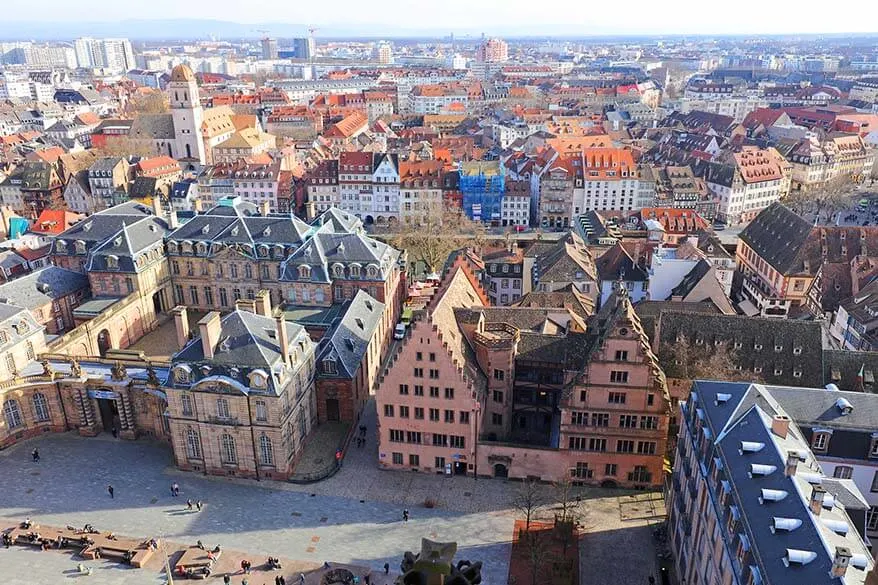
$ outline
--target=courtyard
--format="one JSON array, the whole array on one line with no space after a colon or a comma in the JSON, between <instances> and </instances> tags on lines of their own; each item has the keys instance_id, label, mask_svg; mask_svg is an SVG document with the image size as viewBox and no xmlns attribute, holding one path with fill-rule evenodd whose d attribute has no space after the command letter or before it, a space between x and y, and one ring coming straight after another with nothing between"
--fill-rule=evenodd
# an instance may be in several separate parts
<instances>
[{"instance_id":1,"label":"courtyard","mask_svg":"<svg viewBox=\"0 0 878 585\"><path fill-rule=\"evenodd\" d=\"M383 471L376 468L377 448L372 437L364 448L351 447L340 472L321 483L306 485L208 477L174 470L170 451L159 443L119 441L106 434L92 439L68 434L47 436L17 445L0 454L0 524L11 525L29 516L41 524L58 526L91 524L100 529L137 537L153 536L186 545L198 540L248 554L260 563L269 555L316 565L329 561L365 566L382 573L385 562L396 572L405 550L419 551L421 538L458 542L457 558L483 561L483 584L506 584L515 513L509 504L519 484L514 482ZM619 492L582 487L587 533L582 542L582 584L602 583L607 574L615 574L614 582L645 583L655 564L648 519L622 520ZM0 551L7 583L55 583L74 568L77 560L61 552L39 553L15 548ZM165 578L154 571L129 569L104 561L88 580L99 585L163 583ZM202 512L186 510L186 498L205 502ZM181 486L181 496L172 498L169 487L175 481ZM33 464L29 453L37 446L43 460ZM439 504L430 510L422 505L427 498L435 498ZM410 510L410 521L402 522L402 509ZM116 498L110 499L106 486L113 485ZM621 553L628 562L618 562ZM240 574L232 582L241 583Z\"/></svg>"}]
</instances>

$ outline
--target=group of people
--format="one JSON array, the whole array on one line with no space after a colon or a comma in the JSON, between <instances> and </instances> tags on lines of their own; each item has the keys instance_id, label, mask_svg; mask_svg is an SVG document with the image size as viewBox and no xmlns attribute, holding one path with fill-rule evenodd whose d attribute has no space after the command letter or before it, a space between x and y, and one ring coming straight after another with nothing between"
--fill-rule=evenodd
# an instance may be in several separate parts
<instances>
[{"instance_id":1,"label":"group of people","mask_svg":"<svg viewBox=\"0 0 878 585\"><path fill-rule=\"evenodd\" d=\"M363 447L366 443L366 435L367 429L366 425L359 425L359 436L355 437L357 447Z\"/></svg>"},{"instance_id":2,"label":"group of people","mask_svg":"<svg viewBox=\"0 0 878 585\"><path fill-rule=\"evenodd\" d=\"M190 499L187 499L187 509L191 511L193 508L193 506L197 508L198 511L201 511L202 509L203 504L201 500L198 500L194 502Z\"/></svg>"},{"instance_id":3,"label":"group of people","mask_svg":"<svg viewBox=\"0 0 878 585\"><path fill-rule=\"evenodd\" d=\"M278 558L269 556L267 560L266 564L269 570L278 570L282 568Z\"/></svg>"}]
</instances>

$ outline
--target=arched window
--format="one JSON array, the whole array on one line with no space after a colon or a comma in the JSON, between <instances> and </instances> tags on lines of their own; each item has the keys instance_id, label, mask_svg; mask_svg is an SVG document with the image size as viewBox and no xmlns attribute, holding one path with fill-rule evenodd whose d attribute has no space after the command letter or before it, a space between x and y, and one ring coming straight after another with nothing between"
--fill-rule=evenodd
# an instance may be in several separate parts
<instances>
[{"instance_id":1,"label":"arched window","mask_svg":"<svg viewBox=\"0 0 878 585\"><path fill-rule=\"evenodd\" d=\"M299 267L299 277L303 279L309 279L311 271L310 267L306 265L303 265Z\"/></svg>"},{"instance_id":2,"label":"arched window","mask_svg":"<svg viewBox=\"0 0 878 585\"><path fill-rule=\"evenodd\" d=\"M10 429L16 428L23 425L23 421L21 411L18 402L12 398L4 402L4 413L7 426Z\"/></svg>"},{"instance_id":3,"label":"arched window","mask_svg":"<svg viewBox=\"0 0 878 585\"><path fill-rule=\"evenodd\" d=\"M50 416L46 397L41 393L35 393L32 398L33 402L35 420L39 422L44 422L50 420Z\"/></svg>"},{"instance_id":4,"label":"arched window","mask_svg":"<svg viewBox=\"0 0 878 585\"><path fill-rule=\"evenodd\" d=\"M235 440L230 434L223 434L221 437L221 461L225 464L237 464L237 456Z\"/></svg>"},{"instance_id":5,"label":"arched window","mask_svg":"<svg viewBox=\"0 0 878 585\"><path fill-rule=\"evenodd\" d=\"M193 429L188 429L186 438L187 450L187 456L191 459L201 459L201 451L200 438L197 432Z\"/></svg>"},{"instance_id":6,"label":"arched window","mask_svg":"<svg viewBox=\"0 0 878 585\"><path fill-rule=\"evenodd\" d=\"M273 447L271 441L265 434L260 437L260 463L263 465L274 465L273 458Z\"/></svg>"}]
</instances>

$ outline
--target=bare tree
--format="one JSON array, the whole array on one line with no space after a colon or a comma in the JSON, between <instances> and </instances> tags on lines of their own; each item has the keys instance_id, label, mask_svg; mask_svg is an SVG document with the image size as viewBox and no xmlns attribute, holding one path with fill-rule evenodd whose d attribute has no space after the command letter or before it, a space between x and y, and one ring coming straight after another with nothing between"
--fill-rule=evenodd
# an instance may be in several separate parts
<instances>
[{"instance_id":1,"label":"bare tree","mask_svg":"<svg viewBox=\"0 0 878 585\"><path fill-rule=\"evenodd\" d=\"M576 539L577 527L582 517L581 498L569 474L565 476L553 483L557 505L555 517L555 529L562 542L564 559L566 559L569 546Z\"/></svg>"},{"instance_id":2,"label":"bare tree","mask_svg":"<svg viewBox=\"0 0 878 585\"><path fill-rule=\"evenodd\" d=\"M139 115L150 114L159 114L169 112L169 106L167 97L163 92L157 90L146 93L138 94L131 98L126 105L124 111L125 115L133 118Z\"/></svg>"},{"instance_id":3,"label":"bare tree","mask_svg":"<svg viewBox=\"0 0 878 585\"><path fill-rule=\"evenodd\" d=\"M428 272L436 272L452 251L469 246L477 246L484 242L484 226L468 219L460 209L441 203L429 204L422 208L417 220L410 223L401 222L395 226L387 228L391 242L395 247L407 250L411 259L425 263Z\"/></svg>"},{"instance_id":4,"label":"bare tree","mask_svg":"<svg viewBox=\"0 0 878 585\"><path fill-rule=\"evenodd\" d=\"M536 585L547 582L540 570L549 564L550 548L550 544L548 540L550 536L549 531L545 530L541 530L533 532L528 531L521 535L520 533L519 540L524 544L526 552L526 557L531 573L531 585Z\"/></svg>"},{"instance_id":5,"label":"bare tree","mask_svg":"<svg viewBox=\"0 0 878 585\"><path fill-rule=\"evenodd\" d=\"M526 479L520 486L513 498L512 503L513 508L525 517L525 530L529 532L531 521L536 515L547 503L542 486L536 480Z\"/></svg>"},{"instance_id":6,"label":"bare tree","mask_svg":"<svg viewBox=\"0 0 878 585\"><path fill-rule=\"evenodd\" d=\"M95 148L96 154L100 157L154 156L156 153L156 149L150 140L142 140L121 136L119 137L114 137L107 141L105 145Z\"/></svg>"},{"instance_id":7,"label":"bare tree","mask_svg":"<svg viewBox=\"0 0 878 585\"><path fill-rule=\"evenodd\" d=\"M660 350L661 362L667 364L674 363L672 369L677 371L671 377L689 380L703 378L726 381L760 381L760 376L752 371L739 368L738 355L734 349L729 348L728 343L724 342L719 344L702 340L700 344L687 337L683 339L673 344L668 344Z\"/></svg>"}]
</instances>

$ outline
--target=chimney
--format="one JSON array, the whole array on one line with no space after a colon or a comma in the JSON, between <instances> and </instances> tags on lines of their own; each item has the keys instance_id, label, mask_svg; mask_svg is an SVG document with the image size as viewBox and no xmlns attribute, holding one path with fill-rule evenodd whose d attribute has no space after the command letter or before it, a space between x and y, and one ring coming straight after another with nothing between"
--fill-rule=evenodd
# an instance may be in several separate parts
<instances>
[{"instance_id":1,"label":"chimney","mask_svg":"<svg viewBox=\"0 0 878 585\"><path fill-rule=\"evenodd\" d=\"M848 566L852 557L852 554L849 548L845 547L836 547L831 572L831 576L837 578L844 577Z\"/></svg>"},{"instance_id":2,"label":"chimney","mask_svg":"<svg viewBox=\"0 0 878 585\"><path fill-rule=\"evenodd\" d=\"M255 302L256 313L263 316L271 317L272 311L270 291L262 289L256 293Z\"/></svg>"},{"instance_id":3,"label":"chimney","mask_svg":"<svg viewBox=\"0 0 878 585\"><path fill-rule=\"evenodd\" d=\"M177 306L171 311L174 316L178 347L181 349L188 343L190 336L190 331L188 317L188 312L186 307L181 305L182 306Z\"/></svg>"},{"instance_id":4,"label":"chimney","mask_svg":"<svg viewBox=\"0 0 878 585\"><path fill-rule=\"evenodd\" d=\"M781 415L775 415L772 420L771 431L776 435L783 439L786 438L789 430L790 422L789 416Z\"/></svg>"},{"instance_id":5,"label":"chimney","mask_svg":"<svg viewBox=\"0 0 878 585\"><path fill-rule=\"evenodd\" d=\"M260 205L260 210L261 214L263 217L267 217L270 213L270 203L268 200L264 200Z\"/></svg>"},{"instance_id":6,"label":"chimney","mask_svg":"<svg viewBox=\"0 0 878 585\"><path fill-rule=\"evenodd\" d=\"M198 324L201 338L204 357L209 360L214 358L214 347L218 344L221 331L221 321L219 312L212 311L200 320Z\"/></svg>"},{"instance_id":7,"label":"chimney","mask_svg":"<svg viewBox=\"0 0 878 585\"><path fill-rule=\"evenodd\" d=\"M290 365L289 340L285 317L282 314L275 318L276 324L277 339L283 362L286 365Z\"/></svg>"},{"instance_id":8,"label":"chimney","mask_svg":"<svg viewBox=\"0 0 878 585\"><path fill-rule=\"evenodd\" d=\"M171 230L179 228L179 223L176 209L175 211L173 208L169 213L168 218L168 225Z\"/></svg>"},{"instance_id":9,"label":"chimney","mask_svg":"<svg viewBox=\"0 0 878 585\"><path fill-rule=\"evenodd\" d=\"M255 314L257 312L256 301L253 299L239 299L235 301L235 310L242 311L250 312Z\"/></svg>"},{"instance_id":10,"label":"chimney","mask_svg":"<svg viewBox=\"0 0 878 585\"><path fill-rule=\"evenodd\" d=\"M824 498L826 493L826 489L819 485L812 485L812 491L809 503L809 507L813 514L819 516L822 510Z\"/></svg>"},{"instance_id":11,"label":"chimney","mask_svg":"<svg viewBox=\"0 0 878 585\"><path fill-rule=\"evenodd\" d=\"M788 451L787 456L785 468L785 476L790 477L795 476L797 470L797 466L799 461L799 454L794 451Z\"/></svg>"}]
</instances>

